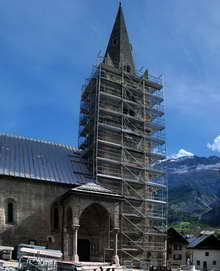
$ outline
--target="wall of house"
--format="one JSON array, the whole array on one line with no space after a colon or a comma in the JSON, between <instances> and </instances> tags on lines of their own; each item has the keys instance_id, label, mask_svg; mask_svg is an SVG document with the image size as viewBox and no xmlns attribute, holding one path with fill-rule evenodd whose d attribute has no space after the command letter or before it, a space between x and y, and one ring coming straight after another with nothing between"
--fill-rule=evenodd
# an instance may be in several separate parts
<instances>
[{"instance_id":1,"label":"wall of house","mask_svg":"<svg viewBox=\"0 0 220 271\"><path fill-rule=\"evenodd\" d=\"M187 259L190 258L190 254L189 250L188 250L186 245L181 243L169 243L168 246L167 263L172 266L179 266L184 265L187 263Z\"/></svg>"},{"instance_id":2,"label":"wall of house","mask_svg":"<svg viewBox=\"0 0 220 271\"><path fill-rule=\"evenodd\" d=\"M31 240L36 241L37 244L44 245L48 245L48 238L51 234L51 206L56 199L68 190L67 186L53 183L31 180L6 177L1 177L0 180L0 245L7 245L14 246L20 243L27 243ZM13 221L8 221L8 202L13 203ZM49 239L49 242L53 242L53 239Z\"/></svg>"},{"instance_id":3,"label":"wall of house","mask_svg":"<svg viewBox=\"0 0 220 271\"><path fill-rule=\"evenodd\" d=\"M196 270L197 269L203 270L204 262L208 263L207 264L207 270L215 269L219 269L220 267L220 250L209 250L197 249L193 249L192 251L193 257L192 255L193 264L196 266ZM201 264L198 264L198 260L199 262ZM214 262L215 260L216 264L214 264ZM206 256L207 254L208 252L208 256Z\"/></svg>"}]
</instances>

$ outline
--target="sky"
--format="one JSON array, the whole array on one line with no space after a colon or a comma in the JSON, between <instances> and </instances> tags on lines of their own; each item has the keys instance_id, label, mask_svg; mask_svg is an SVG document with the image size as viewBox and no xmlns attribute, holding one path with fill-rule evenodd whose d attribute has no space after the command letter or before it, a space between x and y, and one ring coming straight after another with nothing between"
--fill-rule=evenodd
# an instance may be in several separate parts
<instances>
[{"instance_id":1,"label":"sky","mask_svg":"<svg viewBox=\"0 0 220 271\"><path fill-rule=\"evenodd\" d=\"M0 133L6 133L65 144L77 146L78 142L78 123L81 87L89 76L99 54L104 54L118 8L119 0L37 0L22 0L16 1L0 0ZM219 155L220 149L220 75L220 0L204 0L123 0L122 4L135 59L137 70L148 69L150 74L157 76L163 74L165 101L167 152L168 156L176 154L181 150L200 156Z\"/></svg>"}]
</instances>

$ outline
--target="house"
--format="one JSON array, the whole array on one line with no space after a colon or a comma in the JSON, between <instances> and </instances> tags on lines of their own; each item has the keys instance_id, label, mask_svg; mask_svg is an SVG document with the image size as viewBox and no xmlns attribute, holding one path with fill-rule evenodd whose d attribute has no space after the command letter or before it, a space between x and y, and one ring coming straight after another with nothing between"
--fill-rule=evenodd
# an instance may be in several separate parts
<instances>
[{"instance_id":1,"label":"house","mask_svg":"<svg viewBox=\"0 0 220 271\"><path fill-rule=\"evenodd\" d=\"M202 233L197 237L192 239L187 247L189 251L190 249L192 263L196 266L196 269L205 270L215 270L220 269L220 241L214 234L214 233L209 234L207 233Z\"/></svg>"},{"instance_id":2,"label":"house","mask_svg":"<svg viewBox=\"0 0 220 271\"><path fill-rule=\"evenodd\" d=\"M179 266L187 264L188 259L190 259L190 252L187 248L189 244L188 240L179 232L172 227L168 229L167 236L167 264L171 265L172 266Z\"/></svg>"}]
</instances>

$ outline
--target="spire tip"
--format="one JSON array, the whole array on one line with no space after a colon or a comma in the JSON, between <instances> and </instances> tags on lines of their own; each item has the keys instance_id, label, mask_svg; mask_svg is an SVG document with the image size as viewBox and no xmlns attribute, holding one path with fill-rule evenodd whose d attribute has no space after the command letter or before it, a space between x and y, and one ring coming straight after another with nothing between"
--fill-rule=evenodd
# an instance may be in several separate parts
<instances>
[{"instance_id":1,"label":"spire tip","mask_svg":"<svg viewBox=\"0 0 220 271\"><path fill-rule=\"evenodd\" d=\"M122 2L123 1L119 0L119 8L116 17L115 21L105 54L105 59L104 61L110 65L113 66L118 69L125 69L130 70L128 71L132 73L135 72L135 67L132 54L132 49L130 44L128 35L125 21L122 8Z\"/></svg>"}]
</instances>

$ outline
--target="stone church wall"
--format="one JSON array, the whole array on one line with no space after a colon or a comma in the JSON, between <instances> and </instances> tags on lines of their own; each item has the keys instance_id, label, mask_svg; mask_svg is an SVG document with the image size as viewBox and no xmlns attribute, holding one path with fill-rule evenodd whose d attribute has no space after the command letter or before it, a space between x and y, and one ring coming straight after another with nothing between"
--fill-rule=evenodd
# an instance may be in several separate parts
<instances>
[{"instance_id":1,"label":"stone church wall","mask_svg":"<svg viewBox=\"0 0 220 271\"><path fill-rule=\"evenodd\" d=\"M67 186L54 183L44 182L35 180L31 180L6 177L5 176L0 178L0 245L9 245L14 246L20 243L27 243L32 240L41 245L48 245L48 239L51 233L51 206L56 199L68 190ZM8 202L13 202L13 222L9 223L7 220Z\"/></svg>"}]
</instances>

